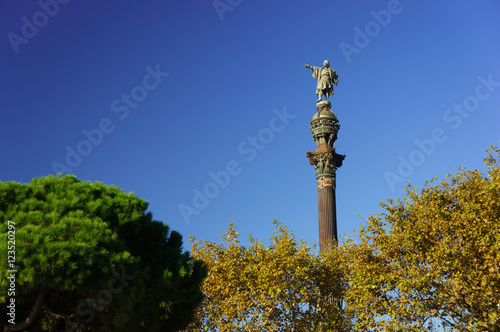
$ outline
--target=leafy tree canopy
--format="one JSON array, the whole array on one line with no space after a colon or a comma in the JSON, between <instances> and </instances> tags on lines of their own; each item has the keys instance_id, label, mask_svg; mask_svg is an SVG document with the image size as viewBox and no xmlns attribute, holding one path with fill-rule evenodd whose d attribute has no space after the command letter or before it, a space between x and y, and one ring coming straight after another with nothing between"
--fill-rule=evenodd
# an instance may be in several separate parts
<instances>
[{"instance_id":1,"label":"leafy tree canopy","mask_svg":"<svg viewBox=\"0 0 500 332\"><path fill-rule=\"evenodd\" d=\"M367 224L359 233L360 242L346 241L342 249L345 255L349 274L346 295L346 309L349 315L356 317L356 327L362 331L420 331L446 328L456 331L500 331L500 177L499 164L500 150L492 147L485 161L488 171L485 175L478 171L461 168L455 176L449 176L439 183L433 178L420 192L408 185L404 198L382 204L385 211L376 216L370 217Z\"/></svg>"},{"instance_id":2,"label":"leafy tree canopy","mask_svg":"<svg viewBox=\"0 0 500 332\"><path fill-rule=\"evenodd\" d=\"M84 329L95 331L176 331L186 327L202 297L199 286L206 275L206 270L201 261L193 260L189 253L182 251L182 236L174 231L170 232L168 226L154 219L147 209L149 204L131 193L127 194L116 187L97 183L84 182L71 175L61 176L36 178L27 184L12 182L0 183L0 261L1 267L0 290L0 321L9 331L24 330L80 331ZM8 265L8 251L12 249L13 242L8 242L9 221L15 225L15 269ZM9 324L5 305L15 297L15 325ZM7 270L17 270L15 274L15 296L9 296L10 283L7 277L13 274Z\"/></svg>"},{"instance_id":3,"label":"leafy tree canopy","mask_svg":"<svg viewBox=\"0 0 500 332\"><path fill-rule=\"evenodd\" d=\"M296 240L291 232L276 221L276 228L269 247L250 237L250 245L246 247L240 244L238 234L233 224L222 236L224 243L218 244L192 239L192 254L197 259L204 260L210 272L203 284L204 301L197 312L195 322L185 331L343 331L347 322L344 318L343 311L339 303L343 296L344 286L341 257L335 245L317 255L305 242Z\"/></svg>"}]
</instances>

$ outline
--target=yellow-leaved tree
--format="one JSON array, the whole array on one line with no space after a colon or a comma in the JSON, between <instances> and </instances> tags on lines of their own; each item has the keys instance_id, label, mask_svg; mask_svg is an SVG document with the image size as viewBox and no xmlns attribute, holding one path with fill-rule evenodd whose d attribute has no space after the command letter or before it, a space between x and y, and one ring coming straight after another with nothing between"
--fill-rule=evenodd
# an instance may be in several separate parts
<instances>
[{"instance_id":1,"label":"yellow-leaved tree","mask_svg":"<svg viewBox=\"0 0 500 332\"><path fill-rule=\"evenodd\" d=\"M345 282L342 271L343 261L335 244L330 249L318 254L303 241L297 241L288 229L275 221L276 228L269 247L250 237L250 245L246 247L240 244L234 224L222 236L225 243L218 244L192 239L193 243L191 252L194 258L204 261L208 268L209 274L202 287L205 298L196 315L195 321L186 331L288 331L348 331L348 322L345 318L341 303L343 296Z\"/></svg>"},{"instance_id":2,"label":"yellow-leaved tree","mask_svg":"<svg viewBox=\"0 0 500 332\"><path fill-rule=\"evenodd\" d=\"M488 168L487 173L461 168L455 176L449 176L441 182L432 179L419 193L409 185L404 198L382 204L386 212L370 217L367 224L359 233L359 243L347 240L342 246L349 272L346 294L346 311L356 318L356 329L363 331L424 331L428 330L479 331L500 331L500 183L499 164L500 150L492 146L485 161Z\"/></svg>"}]
</instances>

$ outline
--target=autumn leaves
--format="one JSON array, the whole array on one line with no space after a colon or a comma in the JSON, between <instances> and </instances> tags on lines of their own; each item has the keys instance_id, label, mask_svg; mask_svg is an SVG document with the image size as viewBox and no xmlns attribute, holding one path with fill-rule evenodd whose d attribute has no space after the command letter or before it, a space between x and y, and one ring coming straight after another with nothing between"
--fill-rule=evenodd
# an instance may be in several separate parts
<instances>
[{"instance_id":1,"label":"autumn leaves","mask_svg":"<svg viewBox=\"0 0 500 332\"><path fill-rule=\"evenodd\" d=\"M193 239L192 254L208 266L209 274L203 285L205 299L198 310L195 321L187 331L442 331L444 327L457 331L498 331L500 324L500 195L500 150L492 146L485 161L487 173L461 168L455 176L449 176L440 183L434 178L420 192L409 186L404 198L382 204L384 212L369 218L355 239L348 239L319 254L305 243L297 240L287 228L276 222L276 230L268 247L251 237L249 247L241 245L234 225L223 235L224 243L218 244Z\"/></svg>"}]
</instances>

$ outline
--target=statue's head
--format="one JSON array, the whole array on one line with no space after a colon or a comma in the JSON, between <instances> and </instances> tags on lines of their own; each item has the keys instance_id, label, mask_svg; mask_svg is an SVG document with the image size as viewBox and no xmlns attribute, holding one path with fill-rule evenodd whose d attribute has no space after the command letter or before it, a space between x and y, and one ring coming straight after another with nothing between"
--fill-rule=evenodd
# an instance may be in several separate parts
<instances>
[{"instance_id":1,"label":"statue's head","mask_svg":"<svg viewBox=\"0 0 500 332\"><path fill-rule=\"evenodd\" d=\"M327 60L325 60L323 64L325 68L326 66L328 69L329 65L329 61Z\"/></svg>"}]
</instances>

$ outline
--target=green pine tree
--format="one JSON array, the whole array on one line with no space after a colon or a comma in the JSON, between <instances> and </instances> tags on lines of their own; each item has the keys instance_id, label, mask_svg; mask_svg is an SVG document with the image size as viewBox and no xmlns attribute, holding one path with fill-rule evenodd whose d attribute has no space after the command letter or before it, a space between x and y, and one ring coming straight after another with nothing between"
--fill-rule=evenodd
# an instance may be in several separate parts
<instances>
[{"instance_id":1,"label":"green pine tree","mask_svg":"<svg viewBox=\"0 0 500 332\"><path fill-rule=\"evenodd\" d=\"M153 220L152 214L147 211L148 203L132 194L127 194L115 186L109 186L99 183L84 182L71 175L62 176L34 178L30 183L0 182L0 323L9 331L177 331L187 326L203 296L199 288L206 275L206 269L201 262L193 259L189 253L182 251L182 236L174 231L170 232L168 226L159 221ZM10 324L7 305L15 298L15 325ZM15 270L15 296L9 296L10 281L6 278L14 273L8 270ZM9 266L8 252L15 245L15 267ZM9 230L15 230L15 244L9 241L8 234L13 235Z\"/></svg>"}]
</instances>

